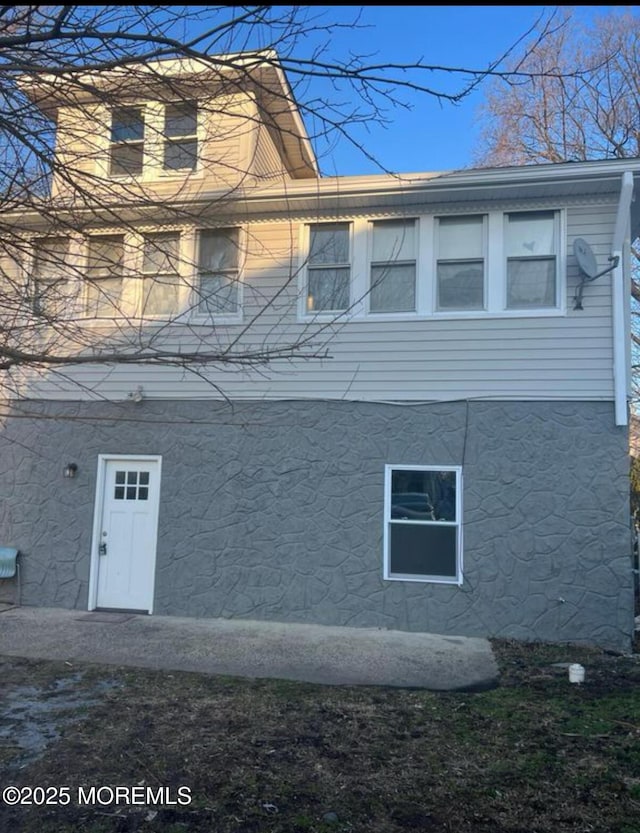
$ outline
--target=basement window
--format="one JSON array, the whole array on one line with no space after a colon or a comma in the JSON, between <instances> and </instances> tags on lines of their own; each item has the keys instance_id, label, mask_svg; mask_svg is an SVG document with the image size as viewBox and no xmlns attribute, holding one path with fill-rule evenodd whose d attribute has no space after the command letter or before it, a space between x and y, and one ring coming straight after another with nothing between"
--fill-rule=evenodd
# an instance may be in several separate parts
<instances>
[{"instance_id":1,"label":"basement window","mask_svg":"<svg viewBox=\"0 0 640 833\"><path fill-rule=\"evenodd\" d=\"M461 486L462 472L461 467L445 466L441 467L388 465L385 471L384 570L384 579L457 584L462 584Z\"/></svg>"}]
</instances>

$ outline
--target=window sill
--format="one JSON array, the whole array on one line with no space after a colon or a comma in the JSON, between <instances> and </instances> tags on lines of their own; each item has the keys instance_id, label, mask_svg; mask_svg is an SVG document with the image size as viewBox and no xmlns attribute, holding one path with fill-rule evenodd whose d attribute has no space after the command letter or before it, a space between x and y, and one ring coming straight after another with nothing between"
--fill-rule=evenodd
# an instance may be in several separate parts
<instances>
[{"instance_id":1,"label":"window sill","mask_svg":"<svg viewBox=\"0 0 640 833\"><path fill-rule=\"evenodd\" d=\"M154 168L137 175L118 175L108 174L107 177L109 181L125 184L146 184L159 181L168 180L183 180L188 177L196 179L203 179L205 173L204 168L172 170L167 170Z\"/></svg>"},{"instance_id":2,"label":"window sill","mask_svg":"<svg viewBox=\"0 0 640 833\"><path fill-rule=\"evenodd\" d=\"M167 179L180 179L186 176L201 177L204 175L204 168L198 168L193 169L189 168L186 168L184 169L175 169L169 170L161 169L156 171L156 178Z\"/></svg>"},{"instance_id":3,"label":"window sill","mask_svg":"<svg viewBox=\"0 0 640 833\"><path fill-rule=\"evenodd\" d=\"M123 314L109 318L105 317L99 318L82 313L71 320L84 328L116 328L123 329L129 327L138 329L148 327L164 328L168 326L184 326L190 324L190 319L184 313L176 314L172 316L154 315L150 314L143 316L136 314L129 315Z\"/></svg>"},{"instance_id":4,"label":"window sill","mask_svg":"<svg viewBox=\"0 0 640 833\"><path fill-rule=\"evenodd\" d=\"M438 311L426 317L436 319L473 319L496 318L515 318L538 317L561 317L566 316L566 309L557 308L539 308L527 310L512 310L490 311L486 310L460 311Z\"/></svg>"},{"instance_id":5,"label":"window sill","mask_svg":"<svg viewBox=\"0 0 640 833\"><path fill-rule=\"evenodd\" d=\"M462 577L458 578L444 578L420 576L402 575L395 575L391 574L387 576L383 576L384 581L401 581L406 582L408 581L421 583L440 584L461 587L463 583Z\"/></svg>"},{"instance_id":6,"label":"window sill","mask_svg":"<svg viewBox=\"0 0 640 833\"><path fill-rule=\"evenodd\" d=\"M244 319L242 313L232 316L196 315L185 312L169 315L155 315L147 314L143 316L137 315L122 315L111 318L98 318L79 314L75 320L85 326L97 327L130 326L137 328L144 327L171 327L199 326L238 325L243 324Z\"/></svg>"},{"instance_id":7,"label":"window sill","mask_svg":"<svg viewBox=\"0 0 640 833\"><path fill-rule=\"evenodd\" d=\"M321 324L335 322L341 324L347 323L396 322L420 322L437 321L509 319L538 318L552 318L567 317L567 309L553 308L548 309L514 310L490 311L484 310L462 311L440 311L429 313L364 313L352 311L345 311L332 313L322 312L322 313L298 315L298 323L304 324L317 323Z\"/></svg>"},{"instance_id":8,"label":"window sill","mask_svg":"<svg viewBox=\"0 0 640 833\"><path fill-rule=\"evenodd\" d=\"M312 323L316 322L325 323L334 321L338 321L342 322L354 320L356 314L352 311L346 310L340 311L320 311L312 313L298 314L298 321L302 323Z\"/></svg>"}]
</instances>

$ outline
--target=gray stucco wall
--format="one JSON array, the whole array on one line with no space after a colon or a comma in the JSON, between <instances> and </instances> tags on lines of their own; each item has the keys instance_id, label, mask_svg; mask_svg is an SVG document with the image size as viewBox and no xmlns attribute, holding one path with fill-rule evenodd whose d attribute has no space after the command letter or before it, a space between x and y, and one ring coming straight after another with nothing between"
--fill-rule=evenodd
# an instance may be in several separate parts
<instances>
[{"instance_id":1,"label":"gray stucco wall","mask_svg":"<svg viewBox=\"0 0 640 833\"><path fill-rule=\"evenodd\" d=\"M237 617L559 641L588 641L628 650L634 621L629 527L626 430L614 426L612 403L482 402L409 405L314 401L245 403L145 401L141 404L21 402L0 427L0 542L21 548L24 604L86 609L98 453L161 454L163 461L154 613L179 615ZM463 587L382 580L383 482L385 464L463 465L464 579ZM78 477L64 480L61 470L69 460L78 463Z\"/></svg>"}]
</instances>

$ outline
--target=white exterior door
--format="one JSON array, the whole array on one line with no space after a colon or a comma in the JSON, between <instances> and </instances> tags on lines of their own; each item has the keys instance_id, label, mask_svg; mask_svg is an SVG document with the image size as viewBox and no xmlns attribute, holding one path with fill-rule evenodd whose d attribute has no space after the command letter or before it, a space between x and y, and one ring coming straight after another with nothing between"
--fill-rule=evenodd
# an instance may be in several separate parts
<instances>
[{"instance_id":1,"label":"white exterior door","mask_svg":"<svg viewBox=\"0 0 640 833\"><path fill-rule=\"evenodd\" d=\"M153 603L160 481L160 458L100 457L96 505L90 607L151 612Z\"/></svg>"}]
</instances>

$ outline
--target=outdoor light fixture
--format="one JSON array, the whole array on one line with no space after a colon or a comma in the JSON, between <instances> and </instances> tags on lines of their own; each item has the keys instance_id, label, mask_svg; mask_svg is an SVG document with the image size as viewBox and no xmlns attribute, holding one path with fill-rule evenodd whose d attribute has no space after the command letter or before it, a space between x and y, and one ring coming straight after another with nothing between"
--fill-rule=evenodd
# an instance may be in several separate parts
<instances>
[{"instance_id":1,"label":"outdoor light fixture","mask_svg":"<svg viewBox=\"0 0 640 833\"><path fill-rule=\"evenodd\" d=\"M78 467L76 463L72 462L66 465L63 472L65 478L74 478L76 475Z\"/></svg>"},{"instance_id":2,"label":"outdoor light fixture","mask_svg":"<svg viewBox=\"0 0 640 833\"><path fill-rule=\"evenodd\" d=\"M135 391L131 391L128 395L128 399L129 399L135 403L138 404L142 402L144 398L144 391L142 386L138 386Z\"/></svg>"}]
</instances>

